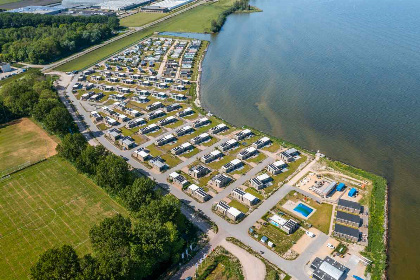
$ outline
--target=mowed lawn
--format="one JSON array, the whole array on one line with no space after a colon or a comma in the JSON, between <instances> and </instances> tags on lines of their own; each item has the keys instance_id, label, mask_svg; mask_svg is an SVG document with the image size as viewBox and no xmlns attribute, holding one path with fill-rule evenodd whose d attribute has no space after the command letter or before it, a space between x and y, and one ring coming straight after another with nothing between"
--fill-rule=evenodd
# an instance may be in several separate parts
<instances>
[{"instance_id":1,"label":"mowed lawn","mask_svg":"<svg viewBox=\"0 0 420 280\"><path fill-rule=\"evenodd\" d=\"M0 128L0 175L8 173L20 165L30 162L35 162L41 159L49 157L56 154L55 148L57 144L48 134L29 119L24 118L15 121L7 125Z\"/></svg>"},{"instance_id":2,"label":"mowed lawn","mask_svg":"<svg viewBox=\"0 0 420 280\"><path fill-rule=\"evenodd\" d=\"M168 14L160 13L155 13L139 12L135 14L124 18L123 17L120 21L121 26L131 27L139 27L163 17L167 15Z\"/></svg>"},{"instance_id":3,"label":"mowed lawn","mask_svg":"<svg viewBox=\"0 0 420 280\"><path fill-rule=\"evenodd\" d=\"M91 227L105 218L120 213L127 215L126 210L114 201L101 189L85 176L77 173L76 169L66 161L58 157L54 156L45 161L13 174L10 178L0 182L0 279L27 279L30 268L37 260L40 254L51 247L70 244L82 255L91 252L88 234Z\"/></svg>"}]
</instances>

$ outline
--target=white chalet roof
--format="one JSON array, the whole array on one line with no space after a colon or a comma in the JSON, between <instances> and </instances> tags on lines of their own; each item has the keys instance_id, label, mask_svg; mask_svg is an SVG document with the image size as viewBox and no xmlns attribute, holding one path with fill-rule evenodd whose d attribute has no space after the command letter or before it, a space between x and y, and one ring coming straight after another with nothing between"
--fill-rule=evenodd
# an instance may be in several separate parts
<instances>
[{"instance_id":1,"label":"white chalet roof","mask_svg":"<svg viewBox=\"0 0 420 280\"><path fill-rule=\"evenodd\" d=\"M237 217L243 213L234 207L231 207L226 211L234 217Z\"/></svg>"}]
</instances>

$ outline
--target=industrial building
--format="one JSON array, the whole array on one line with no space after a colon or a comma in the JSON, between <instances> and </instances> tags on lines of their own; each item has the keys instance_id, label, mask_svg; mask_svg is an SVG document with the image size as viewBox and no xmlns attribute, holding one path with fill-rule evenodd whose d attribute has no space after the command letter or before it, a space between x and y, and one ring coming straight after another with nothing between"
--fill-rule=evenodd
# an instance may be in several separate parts
<instances>
[{"instance_id":1,"label":"industrial building","mask_svg":"<svg viewBox=\"0 0 420 280\"><path fill-rule=\"evenodd\" d=\"M161 13L165 13L177 8L194 1L195 0L163 0L165 1L156 2L151 5L143 7L141 10L147 12Z\"/></svg>"},{"instance_id":2,"label":"industrial building","mask_svg":"<svg viewBox=\"0 0 420 280\"><path fill-rule=\"evenodd\" d=\"M29 13L34 14L49 15L53 15L58 14L67 10L67 8L61 5L56 5L58 6L28 6L20 8L9 10L5 12L14 13Z\"/></svg>"}]
</instances>

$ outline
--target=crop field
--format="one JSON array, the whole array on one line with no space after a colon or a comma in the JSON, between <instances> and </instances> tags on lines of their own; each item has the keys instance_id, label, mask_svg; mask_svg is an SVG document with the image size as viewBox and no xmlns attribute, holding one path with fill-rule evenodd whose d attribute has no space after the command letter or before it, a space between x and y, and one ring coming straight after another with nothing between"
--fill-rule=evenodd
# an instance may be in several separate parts
<instances>
[{"instance_id":1,"label":"crop field","mask_svg":"<svg viewBox=\"0 0 420 280\"><path fill-rule=\"evenodd\" d=\"M7 125L0 128L0 175L8 173L18 166L30 162L35 162L44 158L46 158L56 154L55 148L57 144L48 134L29 119L24 118L15 121Z\"/></svg>"},{"instance_id":2,"label":"crop field","mask_svg":"<svg viewBox=\"0 0 420 280\"><path fill-rule=\"evenodd\" d=\"M108 197L106 193L85 176L78 173L67 161L56 156L11 175L9 179L3 179L0 183L0 279L23 279L28 278L29 269L41 253L50 248L67 244L72 245L81 256L91 251L88 234L91 227L106 217L119 213L126 214L124 208Z\"/></svg>"}]
</instances>

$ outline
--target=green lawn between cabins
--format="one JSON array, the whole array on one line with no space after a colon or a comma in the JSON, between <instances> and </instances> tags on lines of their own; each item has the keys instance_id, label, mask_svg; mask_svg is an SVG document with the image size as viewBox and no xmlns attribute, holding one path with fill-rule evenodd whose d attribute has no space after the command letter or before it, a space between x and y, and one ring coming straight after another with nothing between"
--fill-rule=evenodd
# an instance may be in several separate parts
<instances>
[{"instance_id":1,"label":"green lawn between cabins","mask_svg":"<svg viewBox=\"0 0 420 280\"><path fill-rule=\"evenodd\" d=\"M262 236L266 236L269 240L275 244L273 250L279 254L282 255L288 251L301 237L304 233L304 230L299 229L292 234L286 234L285 232L269 223L265 226L263 226L258 230L255 231L258 233L258 240L260 240Z\"/></svg>"},{"instance_id":2,"label":"green lawn between cabins","mask_svg":"<svg viewBox=\"0 0 420 280\"><path fill-rule=\"evenodd\" d=\"M179 15L164 21L152 27L142 31L137 32L133 34L111 43L99 49L84 55L60 66L55 69L57 70L66 72L67 71L79 70L89 66L109 56L150 35L157 31L161 32L165 31L176 32L192 32L201 33L209 31L211 20L216 19L222 12L230 7L234 2L234 0L219 0L218 2L206 4L199 6ZM124 21L130 21L129 17Z\"/></svg>"},{"instance_id":3,"label":"green lawn between cabins","mask_svg":"<svg viewBox=\"0 0 420 280\"><path fill-rule=\"evenodd\" d=\"M236 200L232 199L229 203L228 205L235 208L244 213L247 213L249 211L249 207L243 204Z\"/></svg>"},{"instance_id":4,"label":"green lawn between cabins","mask_svg":"<svg viewBox=\"0 0 420 280\"><path fill-rule=\"evenodd\" d=\"M279 210L285 212L291 215L300 220L305 220L299 216L295 213L288 211L280 206L285 204L289 200L296 202L302 201L308 205L316 210L306 221L313 226L328 235L329 231L333 206L330 204L324 203L320 204L309 198L305 200L305 197L300 193L292 191L282 199L275 207Z\"/></svg>"},{"instance_id":5,"label":"green lawn between cabins","mask_svg":"<svg viewBox=\"0 0 420 280\"><path fill-rule=\"evenodd\" d=\"M126 210L112 199L101 189L85 176L78 173L74 167L66 161L56 156L47 160L25 169L0 182L0 218L1 222L0 227L0 251L2 255L0 259L0 279L27 279L31 265L37 261L39 255L49 248L66 244L72 245L80 255L91 252L88 234L91 227L105 218L118 213L127 214Z\"/></svg>"}]
</instances>

